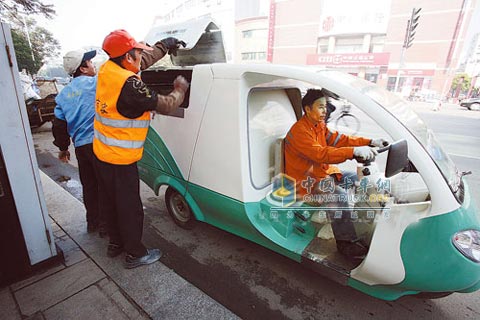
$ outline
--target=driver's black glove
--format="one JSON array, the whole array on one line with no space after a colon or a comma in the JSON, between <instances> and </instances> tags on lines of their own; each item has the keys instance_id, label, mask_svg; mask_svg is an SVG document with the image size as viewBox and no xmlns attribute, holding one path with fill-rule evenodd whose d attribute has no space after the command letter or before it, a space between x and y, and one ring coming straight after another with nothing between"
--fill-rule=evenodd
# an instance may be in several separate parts
<instances>
[{"instance_id":1,"label":"driver's black glove","mask_svg":"<svg viewBox=\"0 0 480 320\"><path fill-rule=\"evenodd\" d=\"M169 55L177 56L177 51L180 47L181 46L186 47L186 43L183 41L173 37L169 37L161 40L160 41L166 48Z\"/></svg>"}]
</instances>

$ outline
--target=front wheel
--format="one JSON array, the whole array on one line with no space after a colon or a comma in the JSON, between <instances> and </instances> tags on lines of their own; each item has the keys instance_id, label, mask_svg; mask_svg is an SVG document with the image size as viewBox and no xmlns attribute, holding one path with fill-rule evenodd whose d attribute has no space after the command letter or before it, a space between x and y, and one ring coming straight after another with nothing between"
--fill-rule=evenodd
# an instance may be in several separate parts
<instances>
[{"instance_id":1,"label":"front wheel","mask_svg":"<svg viewBox=\"0 0 480 320\"><path fill-rule=\"evenodd\" d=\"M177 225L185 229L191 229L195 226L196 220L190 208L185 199L178 191L171 187L166 190L165 196L166 206L169 213L172 218Z\"/></svg>"},{"instance_id":2,"label":"front wheel","mask_svg":"<svg viewBox=\"0 0 480 320\"><path fill-rule=\"evenodd\" d=\"M336 121L335 125L337 130L348 134L353 135L357 133L359 131L360 127L360 121L354 115L347 113L345 113L340 116Z\"/></svg>"}]
</instances>

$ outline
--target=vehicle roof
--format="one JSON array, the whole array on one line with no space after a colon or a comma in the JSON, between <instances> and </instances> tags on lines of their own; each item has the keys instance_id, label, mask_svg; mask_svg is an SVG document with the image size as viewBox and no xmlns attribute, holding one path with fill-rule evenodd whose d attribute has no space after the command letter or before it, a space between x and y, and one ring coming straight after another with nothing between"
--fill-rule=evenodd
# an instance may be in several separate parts
<instances>
[{"instance_id":1,"label":"vehicle roof","mask_svg":"<svg viewBox=\"0 0 480 320\"><path fill-rule=\"evenodd\" d=\"M319 71L319 68L312 68L297 66L274 64L240 64L220 63L210 64L215 78L220 78L241 79L245 73L251 72L252 73L258 73L300 79L304 78L306 73L314 75L318 72L330 72L327 70Z\"/></svg>"}]
</instances>

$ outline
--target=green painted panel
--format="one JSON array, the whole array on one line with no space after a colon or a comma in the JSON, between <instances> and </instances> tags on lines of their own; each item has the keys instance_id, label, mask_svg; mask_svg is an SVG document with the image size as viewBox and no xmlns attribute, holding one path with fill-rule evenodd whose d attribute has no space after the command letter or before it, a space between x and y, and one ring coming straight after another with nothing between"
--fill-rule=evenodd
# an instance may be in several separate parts
<instances>
[{"instance_id":1,"label":"green painted panel","mask_svg":"<svg viewBox=\"0 0 480 320\"><path fill-rule=\"evenodd\" d=\"M147 136L144 147L143 157L138 163L139 168L144 167L148 167L157 169L168 175L184 180L184 178L175 160L159 135L156 130L150 127L148 131ZM142 177L148 174L148 172L142 172ZM144 177L148 180L150 178Z\"/></svg>"},{"instance_id":2,"label":"green painted panel","mask_svg":"<svg viewBox=\"0 0 480 320\"><path fill-rule=\"evenodd\" d=\"M400 250L405 269L405 279L396 286L369 286L353 279L349 279L349 285L364 292L381 299L392 300L404 295L420 292L471 292L480 288L480 264L472 261L461 254L452 244L452 237L456 232L468 229L475 229L480 230L480 213L470 197L468 186L465 185L465 200L462 207L450 213L423 219L411 225L406 229L402 238Z\"/></svg>"},{"instance_id":3,"label":"green painted panel","mask_svg":"<svg viewBox=\"0 0 480 320\"><path fill-rule=\"evenodd\" d=\"M206 222L224 230L254 242L290 258L296 261L300 261L302 252L312 239L315 233L310 230L304 234L289 226L290 232L282 233L275 226L275 224L285 224L285 218L274 219L270 218L270 206L265 200L260 203L244 203L199 186L188 183L188 193L196 202L200 211L204 213ZM292 218L290 224L294 223Z\"/></svg>"}]
</instances>

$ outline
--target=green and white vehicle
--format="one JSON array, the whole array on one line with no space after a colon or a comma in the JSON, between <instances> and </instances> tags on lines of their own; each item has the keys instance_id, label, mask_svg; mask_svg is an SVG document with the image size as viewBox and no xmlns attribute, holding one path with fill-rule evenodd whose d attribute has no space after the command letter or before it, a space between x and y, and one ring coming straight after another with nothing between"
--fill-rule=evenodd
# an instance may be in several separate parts
<instances>
[{"instance_id":1,"label":"green and white vehicle","mask_svg":"<svg viewBox=\"0 0 480 320\"><path fill-rule=\"evenodd\" d=\"M189 229L200 220L273 250L344 284L380 299L393 300L405 295L439 297L455 292L472 292L480 288L480 215L472 200L469 188L454 164L435 139L434 135L411 109L406 101L370 82L340 72L267 64L225 64L221 34L212 22L197 20L194 28L179 26L153 29L146 40L151 43L170 34L187 42L187 48L172 59L176 67L162 67L142 72L142 79L150 86L162 92L168 92L176 75L182 74L190 81L191 85L183 106L172 116L158 115L152 120L139 170L141 179L158 194L160 186L168 186L165 196L168 211L178 225ZM351 104L353 113L362 120L359 135L372 138L380 137L399 142L400 155L394 149L378 155L374 164L359 164L354 160L341 164L341 168L357 170L373 184L378 180L387 181L389 188L382 191L383 196L367 203L352 202L352 208L361 212L370 206L376 217L358 224L358 232L370 242L369 252L362 261L354 262L337 253L334 238L328 235L328 220L321 217L321 209L309 207L301 201L280 204L276 201L274 183L282 172L282 140L292 125L302 116L301 94L307 88L323 88L334 98ZM349 192L357 195L362 189L358 185ZM333 128L348 133L348 128Z\"/></svg>"}]
</instances>

